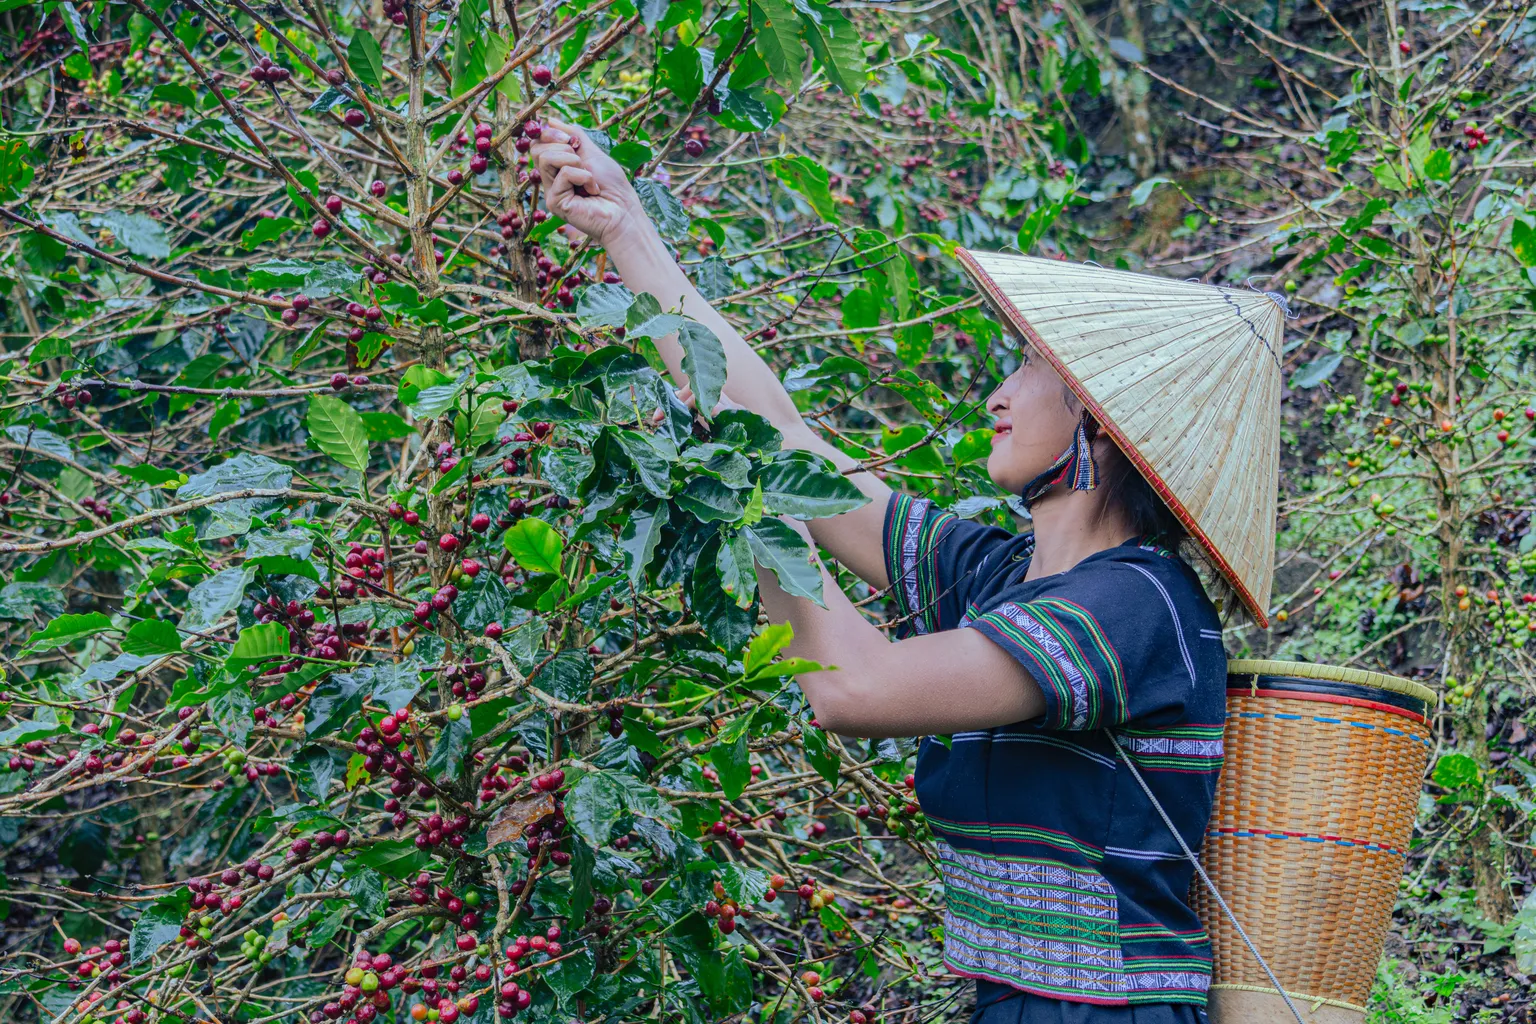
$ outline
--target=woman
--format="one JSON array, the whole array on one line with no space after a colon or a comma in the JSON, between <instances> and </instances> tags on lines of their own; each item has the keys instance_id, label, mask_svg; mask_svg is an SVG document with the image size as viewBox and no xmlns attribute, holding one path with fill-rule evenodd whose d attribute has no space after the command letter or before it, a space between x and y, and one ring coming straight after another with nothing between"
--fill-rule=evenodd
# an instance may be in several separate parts
<instances>
[{"instance_id":1,"label":"woman","mask_svg":"<svg viewBox=\"0 0 1536 1024\"><path fill-rule=\"evenodd\" d=\"M835 668L799 678L823 728L862 737L928 736L918 756L917 793L936 835L946 886L945 959L954 972L977 979L976 1022L1202 1022L1210 972L1210 943L1185 898L1193 871L1139 785L1116 758L1129 755L1192 849L1203 839L1220 765L1226 662L1216 610L1178 551L1186 526L1108 434L1118 428L1036 336L1022 347L1021 364L986 401L996 420L987 470L999 487L1022 496L1032 511L1034 533L1017 536L962 520L929 501L900 494L811 431L769 366L693 288L650 223L620 167L576 128L552 122L533 148L550 210L602 246L627 285L710 327L729 356L725 398L767 418L783 433L785 445L826 455L873 500L858 511L792 524L877 589L891 588L908 636L894 645L826 578L824 607L786 594L763 572L762 595L768 617L794 626L793 653ZM969 267L1018 334L1034 332L994 279L973 263ZM682 348L670 337L657 344L675 379L683 385ZM1228 573L1245 597L1268 586ZM1257 335L1249 305L1242 321ZM1222 558L1201 532L1207 553ZM1263 516L1262 500L1246 514Z\"/></svg>"}]
</instances>

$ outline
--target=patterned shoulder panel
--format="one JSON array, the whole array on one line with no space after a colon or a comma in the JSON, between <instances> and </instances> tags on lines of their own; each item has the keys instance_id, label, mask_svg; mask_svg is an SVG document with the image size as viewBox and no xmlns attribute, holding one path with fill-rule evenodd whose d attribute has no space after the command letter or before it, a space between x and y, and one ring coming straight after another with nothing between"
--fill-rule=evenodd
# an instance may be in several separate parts
<instances>
[{"instance_id":1,"label":"patterned shoulder panel","mask_svg":"<svg viewBox=\"0 0 1536 1024\"><path fill-rule=\"evenodd\" d=\"M917 499L898 493L890 502L885 529L885 559L892 590L902 615L909 618L912 632L919 634L932 632L937 627L935 606L938 599L938 571L935 554L941 538L960 521L956 515L938 507L929 499Z\"/></svg>"}]
</instances>

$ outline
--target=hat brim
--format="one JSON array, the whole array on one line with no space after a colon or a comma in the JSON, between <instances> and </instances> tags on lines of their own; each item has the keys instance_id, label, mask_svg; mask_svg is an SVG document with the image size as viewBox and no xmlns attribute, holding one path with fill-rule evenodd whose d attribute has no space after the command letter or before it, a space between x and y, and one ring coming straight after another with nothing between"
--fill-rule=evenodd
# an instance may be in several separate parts
<instances>
[{"instance_id":1,"label":"hat brim","mask_svg":"<svg viewBox=\"0 0 1536 1024\"><path fill-rule=\"evenodd\" d=\"M1268 611L1255 597L1225 556L1201 527L1196 518L1150 464L1136 446L1066 364L1044 340L1004 292L966 249L958 248L955 255L999 313L1007 318L1010 326L1029 342L1050 364L1147 482L1164 502L1199 547L1211 566L1231 587L1260 627L1269 627Z\"/></svg>"}]
</instances>

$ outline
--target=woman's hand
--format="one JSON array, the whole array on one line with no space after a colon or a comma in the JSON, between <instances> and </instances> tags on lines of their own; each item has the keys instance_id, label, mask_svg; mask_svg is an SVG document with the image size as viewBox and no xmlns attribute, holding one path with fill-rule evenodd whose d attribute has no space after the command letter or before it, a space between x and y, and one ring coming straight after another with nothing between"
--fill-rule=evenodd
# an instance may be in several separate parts
<instances>
[{"instance_id":1,"label":"woman's hand","mask_svg":"<svg viewBox=\"0 0 1536 1024\"><path fill-rule=\"evenodd\" d=\"M649 241L654 229L623 169L577 127L551 120L545 124L531 151L545 190L545 202L549 210L611 252L629 243Z\"/></svg>"}]
</instances>

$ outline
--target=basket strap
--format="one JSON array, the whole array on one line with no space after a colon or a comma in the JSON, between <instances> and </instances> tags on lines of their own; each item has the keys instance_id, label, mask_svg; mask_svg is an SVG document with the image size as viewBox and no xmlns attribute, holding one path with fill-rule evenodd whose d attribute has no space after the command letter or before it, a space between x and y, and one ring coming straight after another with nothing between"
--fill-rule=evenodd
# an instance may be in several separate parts
<instances>
[{"instance_id":1,"label":"basket strap","mask_svg":"<svg viewBox=\"0 0 1536 1024\"><path fill-rule=\"evenodd\" d=\"M1190 848L1112 731L1104 730L1112 744L1178 844L1185 858L1189 860L1204 884L1268 977L1274 989L1281 997L1299 1024L1307 1024L1288 993L1284 990L1273 971L1259 952L1209 877L1198 858Z\"/></svg>"}]
</instances>

